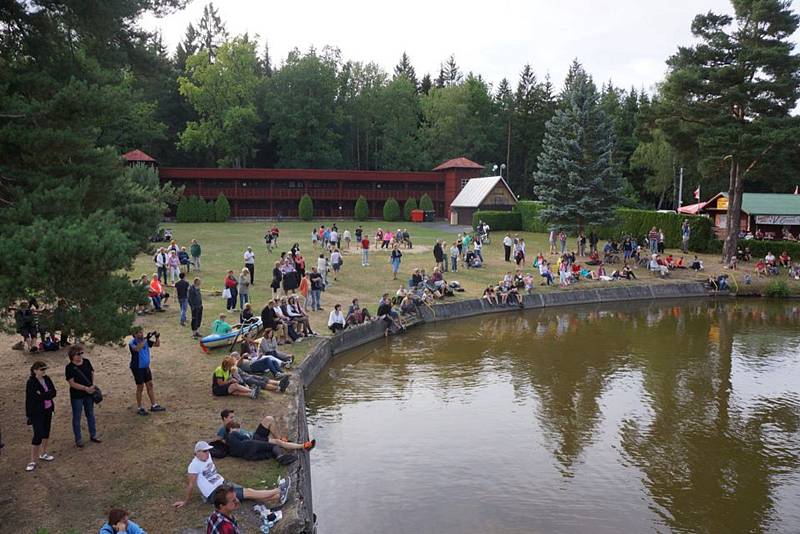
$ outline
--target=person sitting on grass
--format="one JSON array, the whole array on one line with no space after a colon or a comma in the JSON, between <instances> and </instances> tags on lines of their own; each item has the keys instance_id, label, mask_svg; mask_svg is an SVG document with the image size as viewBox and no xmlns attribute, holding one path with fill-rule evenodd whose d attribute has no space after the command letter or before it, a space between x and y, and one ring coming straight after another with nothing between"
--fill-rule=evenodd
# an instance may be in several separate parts
<instances>
[{"instance_id":1,"label":"person sitting on grass","mask_svg":"<svg viewBox=\"0 0 800 534\"><path fill-rule=\"evenodd\" d=\"M235 360L235 365L231 368L231 376L237 380L241 384L247 385L248 387L277 392L284 393L289 384L289 376L282 376L280 380L272 380L250 374L238 366L243 359L238 352L232 352L229 356Z\"/></svg>"},{"instance_id":2,"label":"person sitting on grass","mask_svg":"<svg viewBox=\"0 0 800 534\"><path fill-rule=\"evenodd\" d=\"M774 266L776 263L776 258L772 252L768 251L767 255L764 258L765 264L766 262L767 267Z\"/></svg>"},{"instance_id":3,"label":"person sitting on grass","mask_svg":"<svg viewBox=\"0 0 800 534\"><path fill-rule=\"evenodd\" d=\"M792 263L789 269L789 277L795 280L800 280L800 265L799 267L797 263Z\"/></svg>"},{"instance_id":4,"label":"person sitting on grass","mask_svg":"<svg viewBox=\"0 0 800 534\"><path fill-rule=\"evenodd\" d=\"M368 309L360 307L359 300L356 298L351 301L345 321L349 325L357 325L362 324L371 318Z\"/></svg>"},{"instance_id":5,"label":"person sitting on grass","mask_svg":"<svg viewBox=\"0 0 800 534\"><path fill-rule=\"evenodd\" d=\"M527 273L523 275L523 288L528 294L532 294L533 291L534 279L533 275L531 273Z\"/></svg>"},{"instance_id":6,"label":"person sitting on grass","mask_svg":"<svg viewBox=\"0 0 800 534\"><path fill-rule=\"evenodd\" d=\"M596 250L592 250L590 253L589 258L586 262L587 265L593 265L591 266L599 265L602 263L599 256L598 252Z\"/></svg>"},{"instance_id":7,"label":"person sitting on grass","mask_svg":"<svg viewBox=\"0 0 800 534\"><path fill-rule=\"evenodd\" d=\"M98 534L147 534L139 525L134 522L129 520L129 513L126 509L114 508L109 511L108 520L101 528Z\"/></svg>"},{"instance_id":8,"label":"person sitting on grass","mask_svg":"<svg viewBox=\"0 0 800 534\"><path fill-rule=\"evenodd\" d=\"M791 262L791 258L786 250L784 250L781 254L778 259L780 266L785 267L789 267Z\"/></svg>"},{"instance_id":9,"label":"person sitting on grass","mask_svg":"<svg viewBox=\"0 0 800 534\"><path fill-rule=\"evenodd\" d=\"M538 285L548 285L548 286L553 284L553 273L550 272L550 264L547 260L543 260L539 265L539 274L545 281Z\"/></svg>"},{"instance_id":10,"label":"person sitting on grass","mask_svg":"<svg viewBox=\"0 0 800 534\"><path fill-rule=\"evenodd\" d=\"M288 298L286 309L286 313L290 319L296 322L302 329L302 333L306 336L313 336L317 335L311 327L308 314L303 309L300 303L300 299L294 295L293 295Z\"/></svg>"},{"instance_id":11,"label":"person sitting on grass","mask_svg":"<svg viewBox=\"0 0 800 534\"><path fill-rule=\"evenodd\" d=\"M212 323L212 334L223 335L231 332L232 328L230 324L225 321L226 315L223 313L219 314L219 318Z\"/></svg>"},{"instance_id":12,"label":"person sitting on grass","mask_svg":"<svg viewBox=\"0 0 800 534\"><path fill-rule=\"evenodd\" d=\"M314 439L301 443L290 442L286 436L279 437L277 422L273 416L266 415L253 432L242 430L235 418L235 411L232 409L223 409L220 413L220 417L222 421L222 425L217 432L218 437L224 439L227 432L227 424L236 423L238 430L250 439L263 441L277 446L286 451L305 450L311 450L315 448L316 440Z\"/></svg>"},{"instance_id":13,"label":"person sitting on grass","mask_svg":"<svg viewBox=\"0 0 800 534\"><path fill-rule=\"evenodd\" d=\"M232 376L231 369L235 366L236 360L228 355L222 360L221 365L217 367L214 371L212 379L212 394L215 396L226 396L230 395L237 396L247 396L256 400L260 391L260 387L251 388L240 383L237 379Z\"/></svg>"},{"instance_id":14,"label":"person sitting on grass","mask_svg":"<svg viewBox=\"0 0 800 534\"><path fill-rule=\"evenodd\" d=\"M668 268L668 269L673 270L676 268L674 258L672 254L668 254L664 261L664 262Z\"/></svg>"},{"instance_id":15,"label":"person sitting on grass","mask_svg":"<svg viewBox=\"0 0 800 534\"><path fill-rule=\"evenodd\" d=\"M691 269L699 272L700 271L704 269L703 262L699 259L697 255L695 255L691 265L690 268Z\"/></svg>"},{"instance_id":16,"label":"person sitting on grass","mask_svg":"<svg viewBox=\"0 0 800 534\"><path fill-rule=\"evenodd\" d=\"M758 277L761 277L768 276L767 268L766 264L764 260L759 259L755 266L755 271Z\"/></svg>"},{"instance_id":17,"label":"person sitting on grass","mask_svg":"<svg viewBox=\"0 0 800 534\"><path fill-rule=\"evenodd\" d=\"M625 263L621 272L621 277L625 278L629 280L636 280L637 278L631 267L626 263Z\"/></svg>"},{"instance_id":18,"label":"person sitting on grass","mask_svg":"<svg viewBox=\"0 0 800 534\"><path fill-rule=\"evenodd\" d=\"M225 479L219 474L209 452L213 447L204 441L198 441L194 448L194 457L188 468L188 476L185 495L183 500L177 501L172 505L176 508L182 508L190 500L194 487L197 487L206 503L212 503L214 492L225 483ZM290 478L279 479L278 488L269 490L259 490L243 487L233 483L229 484L238 500L253 500L262 502L266 504L282 505L286 502L290 488Z\"/></svg>"},{"instance_id":19,"label":"person sitting on grass","mask_svg":"<svg viewBox=\"0 0 800 534\"><path fill-rule=\"evenodd\" d=\"M334 310L330 311L328 322L328 327L334 335L339 331L344 330L347 326L345 318L341 310L341 304L337 303L334 307Z\"/></svg>"}]
</instances>

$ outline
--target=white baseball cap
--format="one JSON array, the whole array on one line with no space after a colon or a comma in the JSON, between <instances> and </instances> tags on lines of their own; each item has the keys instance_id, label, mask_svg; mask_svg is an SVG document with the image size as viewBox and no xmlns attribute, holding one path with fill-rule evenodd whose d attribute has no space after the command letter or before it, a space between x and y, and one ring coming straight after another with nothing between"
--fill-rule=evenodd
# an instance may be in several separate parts
<instances>
[{"instance_id":1,"label":"white baseball cap","mask_svg":"<svg viewBox=\"0 0 800 534\"><path fill-rule=\"evenodd\" d=\"M194 451L196 453L202 451L207 451L213 449L213 448L210 444L205 441L199 441L195 444Z\"/></svg>"}]
</instances>

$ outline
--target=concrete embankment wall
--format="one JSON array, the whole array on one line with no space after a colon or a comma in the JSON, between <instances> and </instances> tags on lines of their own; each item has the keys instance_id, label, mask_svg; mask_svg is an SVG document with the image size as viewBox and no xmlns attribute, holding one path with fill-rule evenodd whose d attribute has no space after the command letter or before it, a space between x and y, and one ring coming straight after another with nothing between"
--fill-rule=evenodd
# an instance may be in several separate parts
<instances>
[{"instance_id":1,"label":"concrete embankment wall","mask_svg":"<svg viewBox=\"0 0 800 534\"><path fill-rule=\"evenodd\" d=\"M622 285L604 288L538 293L524 296L522 306L495 306L482 299L476 299L438 304L432 308L422 307L420 317L408 326L487 314L531 309L629 301L707 297L710 293L699 283L671 283L650 285ZM308 439L308 431L305 414L305 401L303 389L311 384L331 360L339 354L384 337L383 322L372 322L340 333L321 342L296 369L298 393L294 398L290 424L296 424L300 440ZM276 532L285 533L312 533L315 528L311 487L311 474L309 455L302 454L292 478L296 488L295 504L290 507L291 520L281 522Z\"/></svg>"}]
</instances>

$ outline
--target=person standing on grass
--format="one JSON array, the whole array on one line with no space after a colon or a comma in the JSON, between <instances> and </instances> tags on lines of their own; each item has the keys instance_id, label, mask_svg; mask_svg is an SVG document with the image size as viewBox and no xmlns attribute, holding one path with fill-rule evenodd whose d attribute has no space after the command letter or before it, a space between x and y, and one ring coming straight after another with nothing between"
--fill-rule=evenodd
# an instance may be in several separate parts
<instances>
[{"instance_id":1,"label":"person standing on grass","mask_svg":"<svg viewBox=\"0 0 800 534\"><path fill-rule=\"evenodd\" d=\"M36 460L51 461L55 458L47 452L47 447L50 433L56 388L47 373L48 365L42 361L35 361L30 369L30 376L26 385L26 399L25 406L26 410L27 424L32 426L33 432L30 460L26 467L27 472L33 471L36 467Z\"/></svg>"},{"instance_id":2,"label":"person standing on grass","mask_svg":"<svg viewBox=\"0 0 800 534\"><path fill-rule=\"evenodd\" d=\"M444 260L444 253L441 240L437 240L434 246L432 251L434 258L436 266L440 268Z\"/></svg>"},{"instance_id":3,"label":"person standing on grass","mask_svg":"<svg viewBox=\"0 0 800 534\"><path fill-rule=\"evenodd\" d=\"M512 248L513 244L513 240L510 235L510 233L506 233L503 239L504 253L504 262L510 262Z\"/></svg>"},{"instance_id":4,"label":"person standing on grass","mask_svg":"<svg viewBox=\"0 0 800 534\"><path fill-rule=\"evenodd\" d=\"M566 252L567 235L565 231L563 229L559 229L558 237L560 245L561 254L565 254Z\"/></svg>"},{"instance_id":5,"label":"person standing on grass","mask_svg":"<svg viewBox=\"0 0 800 534\"><path fill-rule=\"evenodd\" d=\"M270 285L273 294L273 298L277 298L279 294L279 291L283 277L283 272L281 269L281 262L277 260L274 264L272 275L272 281Z\"/></svg>"},{"instance_id":6,"label":"person standing on grass","mask_svg":"<svg viewBox=\"0 0 800 534\"><path fill-rule=\"evenodd\" d=\"M450 246L450 254L451 272L457 272L457 267L459 254L459 250L456 241Z\"/></svg>"},{"instance_id":7,"label":"person standing on grass","mask_svg":"<svg viewBox=\"0 0 800 534\"><path fill-rule=\"evenodd\" d=\"M345 249L349 251L351 242L351 234L349 230L350 229L345 229L343 233L343 237L345 244Z\"/></svg>"},{"instance_id":8,"label":"person standing on grass","mask_svg":"<svg viewBox=\"0 0 800 534\"><path fill-rule=\"evenodd\" d=\"M688 220L684 220L682 225L681 232L682 243L681 248L684 254L688 253L688 246L690 238L691 232L690 226Z\"/></svg>"},{"instance_id":9,"label":"person standing on grass","mask_svg":"<svg viewBox=\"0 0 800 534\"><path fill-rule=\"evenodd\" d=\"M155 397L150 366L151 361L150 348L160 346L160 333L152 332L145 335L141 327L135 327L133 337L128 345L131 356L130 367L136 386L137 415L144 416L149 415L142 405L143 395L143 390L146 386L148 396L151 403L150 412L161 412L166 410L158 404ZM199 291L199 279L195 279L195 283Z\"/></svg>"},{"instance_id":10,"label":"person standing on grass","mask_svg":"<svg viewBox=\"0 0 800 534\"><path fill-rule=\"evenodd\" d=\"M238 281L234 274L233 270L229 270L224 281L224 289L228 291L228 296L226 304L227 311L236 310L238 293L237 289Z\"/></svg>"},{"instance_id":11,"label":"person standing on grass","mask_svg":"<svg viewBox=\"0 0 800 534\"><path fill-rule=\"evenodd\" d=\"M365 234L360 242L362 250L362 266L369 266L369 252L370 242L367 236Z\"/></svg>"},{"instance_id":12,"label":"person standing on grass","mask_svg":"<svg viewBox=\"0 0 800 534\"><path fill-rule=\"evenodd\" d=\"M65 376L70 388L70 400L72 411L72 426L76 447L83 448L84 444L81 433L81 415L85 413L90 436L90 442L101 443L97 436L94 412L94 402L92 396L96 390L94 383L94 369L88 358L83 358L84 350L81 345L73 345L68 352L69 362L65 369Z\"/></svg>"},{"instance_id":13,"label":"person standing on grass","mask_svg":"<svg viewBox=\"0 0 800 534\"><path fill-rule=\"evenodd\" d=\"M167 257L167 263L168 269L170 276L170 282L173 286L175 284L180 273L180 263L177 252L173 250L170 250Z\"/></svg>"},{"instance_id":14,"label":"person standing on grass","mask_svg":"<svg viewBox=\"0 0 800 534\"><path fill-rule=\"evenodd\" d=\"M393 280L397 280L397 274L399 270L401 262L402 254L397 243L392 246L390 257L391 269L392 267Z\"/></svg>"},{"instance_id":15,"label":"person standing on grass","mask_svg":"<svg viewBox=\"0 0 800 534\"><path fill-rule=\"evenodd\" d=\"M154 262L157 267L157 272L156 274L158 279L163 281L166 286L167 282L167 277L168 259L165 248L161 247L157 252L154 257Z\"/></svg>"},{"instance_id":16,"label":"person standing on grass","mask_svg":"<svg viewBox=\"0 0 800 534\"><path fill-rule=\"evenodd\" d=\"M194 457L188 468L188 477L185 498L172 504L176 508L181 508L188 502L196 485L206 503L211 503L214 491L226 481L218 472L209 452L213 447L204 441L198 441L194 448ZM241 501L246 499L250 500L261 501L267 504L271 501L282 506L286 501L290 487L290 478L279 480L278 488L271 490L255 490L231 483L229 484L238 500Z\"/></svg>"},{"instance_id":17,"label":"person standing on grass","mask_svg":"<svg viewBox=\"0 0 800 534\"><path fill-rule=\"evenodd\" d=\"M321 292L324 286L324 281L322 276L318 271L316 267L312 267L312 271L308 276L310 286L311 298L311 307L312 311L322 311L320 300L321 296Z\"/></svg>"},{"instance_id":18,"label":"person standing on grass","mask_svg":"<svg viewBox=\"0 0 800 534\"><path fill-rule=\"evenodd\" d=\"M330 236L330 240L331 248L335 248L334 247L338 248L340 245L340 238L339 233L335 226L334 227L331 231Z\"/></svg>"},{"instance_id":19,"label":"person standing on grass","mask_svg":"<svg viewBox=\"0 0 800 534\"><path fill-rule=\"evenodd\" d=\"M194 338L200 338L199 329L202 320L203 309L201 289L200 291L201 280L199 278L195 278L192 285L188 291L188 302L191 312L191 324L192 334Z\"/></svg>"},{"instance_id":20,"label":"person standing on grass","mask_svg":"<svg viewBox=\"0 0 800 534\"><path fill-rule=\"evenodd\" d=\"M196 272L201 272L200 263L201 252L202 252L200 244L198 243L196 239L192 239L190 248L190 252L192 259L192 264Z\"/></svg>"},{"instance_id":21,"label":"person standing on grass","mask_svg":"<svg viewBox=\"0 0 800 534\"><path fill-rule=\"evenodd\" d=\"M188 296L190 285L185 279L186 275L183 271L179 275L179 280L176 282L175 287L180 308L180 324L183 328L186 324L186 315L188 303Z\"/></svg>"},{"instance_id":22,"label":"person standing on grass","mask_svg":"<svg viewBox=\"0 0 800 534\"><path fill-rule=\"evenodd\" d=\"M249 272L250 276L250 285L254 285L255 259L255 255L251 246L247 248L243 255L245 267Z\"/></svg>"},{"instance_id":23,"label":"person standing on grass","mask_svg":"<svg viewBox=\"0 0 800 534\"><path fill-rule=\"evenodd\" d=\"M317 261L317 272L322 275L324 285L327 286L328 261L323 253L321 253Z\"/></svg>"},{"instance_id":24,"label":"person standing on grass","mask_svg":"<svg viewBox=\"0 0 800 534\"><path fill-rule=\"evenodd\" d=\"M658 253L658 248L659 232L657 228L653 226L648 234L649 248L652 255Z\"/></svg>"},{"instance_id":25,"label":"person standing on grass","mask_svg":"<svg viewBox=\"0 0 800 534\"><path fill-rule=\"evenodd\" d=\"M339 248L335 248L331 254L331 259L330 259L334 277L334 281L337 281L337 276L340 270L343 263L342 256Z\"/></svg>"},{"instance_id":26,"label":"person standing on grass","mask_svg":"<svg viewBox=\"0 0 800 534\"><path fill-rule=\"evenodd\" d=\"M597 252L597 245L599 241L599 237L594 229L593 228L590 232L588 237L589 241L590 249L590 253L593 252Z\"/></svg>"},{"instance_id":27,"label":"person standing on grass","mask_svg":"<svg viewBox=\"0 0 800 534\"><path fill-rule=\"evenodd\" d=\"M243 309L245 304L249 302L249 289L252 284L251 279L252 272L247 268L243 268L238 278L237 285L238 296L239 296L240 309Z\"/></svg>"},{"instance_id":28,"label":"person standing on grass","mask_svg":"<svg viewBox=\"0 0 800 534\"><path fill-rule=\"evenodd\" d=\"M363 229L361 225L359 225L355 230L355 240L359 247L362 241L363 233Z\"/></svg>"}]
</instances>

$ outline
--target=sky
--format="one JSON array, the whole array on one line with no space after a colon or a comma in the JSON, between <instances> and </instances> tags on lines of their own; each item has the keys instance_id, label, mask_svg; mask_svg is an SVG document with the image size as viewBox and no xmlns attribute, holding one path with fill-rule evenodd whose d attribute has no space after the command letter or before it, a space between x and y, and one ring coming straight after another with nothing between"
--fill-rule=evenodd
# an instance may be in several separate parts
<instances>
[{"instance_id":1,"label":"sky","mask_svg":"<svg viewBox=\"0 0 800 534\"><path fill-rule=\"evenodd\" d=\"M429 72L434 79L438 74L440 65L453 53L462 71L479 73L495 86L504 76L515 86L522 66L529 62L539 78L549 74L556 88L560 87L572 60L577 58L598 84L611 80L618 87L652 90L666 72L665 60L680 46L693 43L689 25L695 15L702 12L733 13L729 0L484 0L407 0L400 2L353 0L321 1L217 0L215 4L230 34L250 33L268 41L274 64L279 64L294 47L304 50L331 45L340 48L343 59L377 63L390 73L404 51L408 54L419 78ZM184 10L160 19L148 16L140 23L145 29L160 31L171 52L181 40L188 24L199 20L207 0L193 0Z\"/></svg>"}]
</instances>

